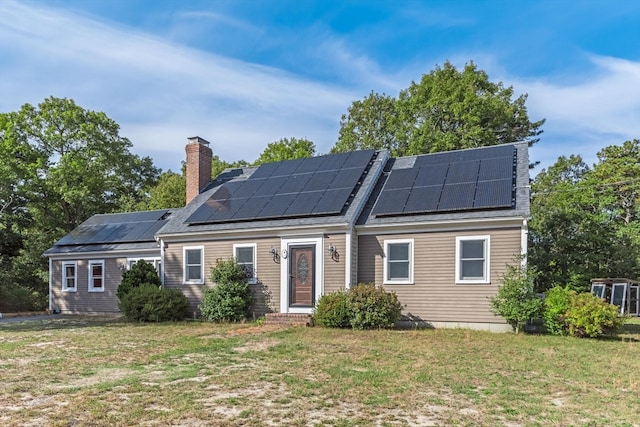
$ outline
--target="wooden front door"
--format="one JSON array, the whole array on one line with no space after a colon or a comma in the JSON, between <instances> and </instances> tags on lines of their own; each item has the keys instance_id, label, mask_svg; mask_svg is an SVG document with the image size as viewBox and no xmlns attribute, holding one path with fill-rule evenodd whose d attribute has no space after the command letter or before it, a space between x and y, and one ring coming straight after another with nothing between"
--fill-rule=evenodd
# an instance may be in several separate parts
<instances>
[{"instance_id":1,"label":"wooden front door","mask_svg":"<svg viewBox=\"0 0 640 427\"><path fill-rule=\"evenodd\" d=\"M289 247L289 307L313 307L315 303L315 245L297 245Z\"/></svg>"}]
</instances>

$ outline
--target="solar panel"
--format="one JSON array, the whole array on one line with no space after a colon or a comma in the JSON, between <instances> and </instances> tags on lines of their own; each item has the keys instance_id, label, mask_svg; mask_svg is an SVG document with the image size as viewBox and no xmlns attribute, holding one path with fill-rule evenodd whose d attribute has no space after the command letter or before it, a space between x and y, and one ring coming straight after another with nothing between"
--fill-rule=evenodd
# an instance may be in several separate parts
<instances>
[{"instance_id":1,"label":"solar panel","mask_svg":"<svg viewBox=\"0 0 640 427\"><path fill-rule=\"evenodd\" d=\"M282 216L296 196L295 194L285 194L283 195L276 195L272 197L262 210L257 217L263 218L266 217L270 218L274 217L278 217Z\"/></svg>"},{"instance_id":2,"label":"solar panel","mask_svg":"<svg viewBox=\"0 0 640 427\"><path fill-rule=\"evenodd\" d=\"M277 168L279 164L277 163L267 163L259 166L258 169L253 172L250 178L251 179L263 178L267 178L270 177Z\"/></svg>"},{"instance_id":3,"label":"solar panel","mask_svg":"<svg viewBox=\"0 0 640 427\"><path fill-rule=\"evenodd\" d=\"M369 150L363 152L343 153L306 159L299 159L261 165L245 179L240 177L220 185L206 203L201 206L187 219L187 223L213 223L231 221L246 221L258 219L277 219L283 217L334 214L341 212L366 169L375 151Z\"/></svg>"},{"instance_id":4,"label":"solar panel","mask_svg":"<svg viewBox=\"0 0 640 427\"><path fill-rule=\"evenodd\" d=\"M241 212L237 212L232 219L252 219L257 217L258 215L267 204L271 200L272 196L259 196L249 198L243 207Z\"/></svg>"},{"instance_id":5,"label":"solar panel","mask_svg":"<svg viewBox=\"0 0 640 427\"><path fill-rule=\"evenodd\" d=\"M312 191L325 190L330 187L331 182L332 182L336 175L335 171L323 171L321 172L317 172L312 175L309 180L306 184L303 191Z\"/></svg>"},{"instance_id":6,"label":"solar panel","mask_svg":"<svg viewBox=\"0 0 640 427\"><path fill-rule=\"evenodd\" d=\"M406 188L404 189L400 189L393 191L383 191L380 195L375 205L372 213L375 215L382 215L387 214L402 213L407 200L412 189Z\"/></svg>"},{"instance_id":7,"label":"solar panel","mask_svg":"<svg viewBox=\"0 0 640 427\"><path fill-rule=\"evenodd\" d=\"M331 188L346 188L352 190L359 179L363 172L361 168L349 168L347 169L341 169L334 173L334 178L331 184Z\"/></svg>"},{"instance_id":8,"label":"solar panel","mask_svg":"<svg viewBox=\"0 0 640 427\"><path fill-rule=\"evenodd\" d=\"M478 174L480 163L480 161L477 160L469 162L465 162L451 163L448 170L446 178L446 183L448 184L476 182L478 178Z\"/></svg>"},{"instance_id":9,"label":"solar panel","mask_svg":"<svg viewBox=\"0 0 640 427\"><path fill-rule=\"evenodd\" d=\"M296 196L287 209L283 215L290 216L296 216L305 214L309 212L312 212L315 207L323 196L324 191L314 191L310 192L306 192L300 193Z\"/></svg>"},{"instance_id":10,"label":"solar panel","mask_svg":"<svg viewBox=\"0 0 640 427\"><path fill-rule=\"evenodd\" d=\"M437 186L415 187L411 190L405 206L402 213L430 212L437 210L440 196L442 191L442 185Z\"/></svg>"},{"instance_id":11,"label":"solar panel","mask_svg":"<svg viewBox=\"0 0 640 427\"><path fill-rule=\"evenodd\" d=\"M483 159L480 164L479 177L478 179L481 181L512 178L514 172L513 157L498 157L500 158Z\"/></svg>"},{"instance_id":12,"label":"solar panel","mask_svg":"<svg viewBox=\"0 0 640 427\"><path fill-rule=\"evenodd\" d=\"M243 181L241 187L240 185L234 193L233 192L233 197L241 198L253 196L256 192L265 182L266 178L256 179Z\"/></svg>"},{"instance_id":13,"label":"solar panel","mask_svg":"<svg viewBox=\"0 0 640 427\"><path fill-rule=\"evenodd\" d=\"M445 180L449 166L448 164L435 164L420 168L415 179L414 186L420 187L434 185L441 185Z\"/></svg>"},{"instance_id":14,"label":"solar panel","mask_svg":"<svg viewBox=\"0 0 640 427\"><path fill-rule=\"evenodd\" d=\"M102 214L94 215L81 225L89 225L113 223L142 222L140 221L153 221L158 220L164 216L169 210L155 210L153 211L147 211L126 213L110 214Z\"/></svg>"},{"instance_id":15,"label":"solar panel","mask_svg":"<svg viewBox=\"0 0 640 427\"><path fill-rule=\"evenodd\" d=\"M292 160L280 162L279 165L274 172L272 176L289 176L295 172L298 167L302 164L304 159L295 159L297 160Z\"/></svg>"},{"instance_id":16,"label":"solar panel","mask_svg":"<svg viewBox=\"0 0 640 427\"><path fill-rule=\"evenodd\" d=\"M279 177L271 177L264 180L262 185L257 192L257 195L273 195L278 193L283 184L287 181L288 177L281 176Z\"/></svg>"},{"instance_id":17,"label":"solar panel","mask_svg":"<svg viewBox=\"0 0 640 427\"><path fill-rule=\"evenodd\" d=\"M349 153L341 153L333 155L326 156L324 160L318 169L318 170L322 170L327 171L340 169L344 164L349 156Z\"/></svg>"},{"instance_id":18,"label":"solar panel","mask_svg":"<svg viewBox=\"0 0 640 427\"><path fill-rule=\"evenodd\" d=\"M510 178L492 181L484 181L478 182L475 200L474 204L474 208L506 207L510 207L513 202L513 180Z\"/></svg>"},{"instance_id":19,"label":"solar panel","mask_svg":"<svg viewBox=\"0 0 640 427\"><path fill-rule=\"evenodd\" d=\"M443 187L438 208L439 211L458 210L465 210L473 208L473 204L476 187L476 183L469 183L447 184Z\"/></svg>"},{"instance_id":20,"label":"solar panel","mask_svg":"<svg viewBox=\"0 0 640 427\"><path fill-rule=\"evenodd\" d=\"M342 209L347 201L351 193L351 189L345 188L341 189L331 189L326 191L311 212L315 214L326 214L339 213Z\"/></svg>"},{"instance_id":21,"label":"solar panel","mask_svg":"<svg viewBox=\"0 0 640 427\"><path fill-rule=\"evenodd\" d=\"M411 188L413 184L418 173L418 169L414 168L404 169L393 170L389 177L385 186L385 190L392 190L400 188Z\"/></svg>"},{"instance_id":22,"label":"solar panel","mask_svg":"<svg viewBox=\"0 0 640 427\"><path fill-rule=\"evenodd\" d=\"M285 182L280 189L280 193L298 193L303 190L313 174L309 173L298 174L296 173L288 178Z\"/></svg>"},{"instance_id":23,"label":"solar panel","mask_svg":"<svg viewBox=\"0 0 640 427\"><path fill-rule=\"evenodd\" d=\"M375 150L363 150L361 151L355 151L351 152L347 158L341 168L361 167L364 163L366 165L371 159L372 155L374 154Z\"/></svg>"}]
</instances>

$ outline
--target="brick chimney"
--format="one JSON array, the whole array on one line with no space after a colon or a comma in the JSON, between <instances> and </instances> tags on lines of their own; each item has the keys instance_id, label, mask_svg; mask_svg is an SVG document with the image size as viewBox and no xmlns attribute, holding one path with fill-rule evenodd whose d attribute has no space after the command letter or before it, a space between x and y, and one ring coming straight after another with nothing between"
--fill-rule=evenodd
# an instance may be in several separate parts
<instances>
[{"instance_id":1,"label":"brick chimney","mask_svg":"<svg viewBox=\"0 0 640 427\"><path fill-rule=\"evenodd\" d=\"M209 146L209 142L202 138L197 136L188 138L188 143L185 148L186 152L186 204L190 203L211 180L212 155L212 151Z\"/></svg>"}]
</instances>

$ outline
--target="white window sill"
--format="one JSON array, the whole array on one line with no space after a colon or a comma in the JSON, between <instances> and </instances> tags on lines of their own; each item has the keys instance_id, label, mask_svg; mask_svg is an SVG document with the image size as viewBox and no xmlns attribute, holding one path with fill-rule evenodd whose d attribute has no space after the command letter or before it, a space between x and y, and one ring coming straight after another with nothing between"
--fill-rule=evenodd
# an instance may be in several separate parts
<instances>
[{"instance_id":1,"label":"white window sill","mask_svg":"<svg viewBox=\"0 0 640 427\"><path fill-rule=\"evenodd\" d=\"M184 280L183 285L204 285L204 281L185 281Z\"/></svg>"},{"instance_id":2,"label":"white window sill","mask_svg":"<svg viewBox=\"0 0 640 427\"><path fill-rule=\"evenodd\" d=\"M388 281L383 281L383 285L412 285L416 284L412 281L408 280L386 280Z\"/></svg>"},{"instance_id":3,"label":"white window sill","mask_svg":"<svg viewBox=\"0 0 640 427\"><path fill-rule=\"evenodd\" d=\"M456 281L457 286L458 285L487 285L491 284L491 282L487 280L480 279L476 280L475 279L473 280L460 280Z\"/></svg>"},{"instance_id":4,"label":"white window sill","mask_svg":"<svg viewBox=\"0 0 640 427\"><path fill-rule=\"evenodd\" d=\"M103 293L104 291L104 289L88 289L88 292L93 293Z\"/></svg>"},{"instance_id":5,"label":"white window sill","mask_svg":"<svg viewBox=\"0 0 640 427\"><path fill-rule=\"evenodd\" d=\"M74 293L78 290L74 288L63 288L62 291L65 292L69 292Z\"/></svg>"}]
</instances>

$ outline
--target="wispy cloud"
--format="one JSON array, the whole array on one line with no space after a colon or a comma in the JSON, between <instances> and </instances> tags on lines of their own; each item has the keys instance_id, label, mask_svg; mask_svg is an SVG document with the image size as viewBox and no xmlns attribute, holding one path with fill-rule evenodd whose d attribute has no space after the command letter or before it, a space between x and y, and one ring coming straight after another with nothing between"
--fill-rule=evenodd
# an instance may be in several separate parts
<instances>
[{"instance_id":1,"label":"wispy cloud","mask_svg":"<svg viewBox=\"0 0 640 427\"><path fill-rule=\"evenodd\" d=\"M247 31L259 34L264 33L263 29L254 25L249 22L226 15L221 14L208 11L186 11L176 14L181 18L200 20L207 20L238 29L243 31Z\"/></svg>"},{"instance_id":2,"label":"wispy cloud","mask_svg":"<svg viewBox=\"0 0 640 427\"><path fill-rule=\"evenodd\" d=\"M590 163L596 162L596 152L608 145L618 145L627 140L640 137L640 62L592 55L588 58L593 67L586 67L583 71L560 83L543 78L533 80L512 78L509 82L529 95L527 104L531 118L546 117L545 132L540 143L532 150L547 167L560 155L580 154Z\"/></svg>"},{"instance_id":3,"label":"wispy cloud","mask_svg":"<svg viewBox=\"0 0 640 427\"><path fill-rule=\"evenodd\" d=\"M314 140L322 151L327 151L335 140L340 115L355 97L348 89L306 80L277 69L230 59L168 42L131 29L55 9L44 8L8 1L2 7L0 49L3 59L0 83L0 111L16 110L24 102L36 103L50 95L74 98L83 107L104 111L121 124L123 134L133 140L137 152L155 156L161 153L172 153L174 164L162 163L163 167L177 168L183 156L183 144L187 137L198 133L213 140L215 148L223 158L253 160L268 142L287 136L305 136Z\"/></svg>"}]
</instances>

